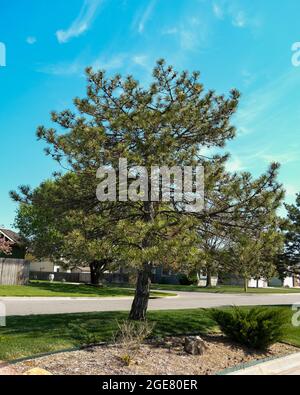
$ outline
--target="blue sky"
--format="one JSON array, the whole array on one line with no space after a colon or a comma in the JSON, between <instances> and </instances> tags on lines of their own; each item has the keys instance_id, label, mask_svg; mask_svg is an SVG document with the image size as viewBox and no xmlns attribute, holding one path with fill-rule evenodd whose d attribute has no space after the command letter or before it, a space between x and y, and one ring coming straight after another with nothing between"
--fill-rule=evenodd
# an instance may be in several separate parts
<instances>
[{"instance_id":1,"label":"blue sky","mask_svg":"<svg viewBox=\"0 0 300 395\"><path fill-rule=\"evenodd\" d=\"M6 45L6 67L0 67L0 159L1 171L0 194L0 224L10 227L13 221L16 207L10 200L8 192L21 184L37 185L55 170L55 164L43 154L43 144L36 141L35 132L38 125L49 125L49 113L53 110L61 110L71 106L71 98L84 94L85 82L83 70L88 65L107 70L113 74L117 72L134 74L144 83L149 82L152 67L157 59L163 57L178 69L200 70L205 88L211 88L220 93L227 93L233 86L242 92L241 106L233 121L238 129L238 137L225 148L233 154L228 168L235 170L248 170L257 175L266 169L271 160L282 162L280 178L287 190L287 201L293 202L296 192L300 192L299 166L300 156L300 68L292 65L292 45L300 40L300 28L299 23L300 5L299 0L194 0L75 0L63 2L59 0L0 0L0 41Z\"/></svg>"}]
</instances>

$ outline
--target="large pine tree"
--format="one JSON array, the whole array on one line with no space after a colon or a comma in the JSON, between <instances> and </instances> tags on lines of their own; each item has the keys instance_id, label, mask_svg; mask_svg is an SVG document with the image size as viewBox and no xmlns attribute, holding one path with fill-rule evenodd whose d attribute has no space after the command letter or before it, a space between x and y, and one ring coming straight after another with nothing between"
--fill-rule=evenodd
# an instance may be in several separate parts
<instances>
[{"instance_id":1,"label":"large pine tree","mask_svg":"<svg viewBox=\"0 0 300 395\"><path fill-rule=\"evenodd\" d=\"M109 79L104 71L94 72L91 68L87 69L88 84L86 97L74 99L75 111L68 110L52 114L52 119L57 125L56 129L38 128L38 137L47 143L46 152L61 164L63 168L82 176L86 185L78 196L70 196L69 200L74 210L79 209L97 211L103 204L96 199L96 174L99 167L105 165L118 169L119 158L126 158L129 167L142 166L150 172L151 166L178 167L204 165L206 169L205 183L206 195L205 210L199 213L189 213L182 209L182 205L173 201L169 203L152 201L150 184L147 202L113 202L107 207L118 235L118 243L122 248L122 258L137 270L136 293L129 318L139 320L145 319L150 292L150 280L153 267L161 262L186 265L197 258L197 227L201 221L217 221L219 227L254 226L256 221L261 221L280 203L282 196L281 187L276 181L278 165L272 165L267 173L255 180L247 173L240 175L225 172L226 155L207 157L201 154L203 148L223 148L227 141L235 137L235 130L230 119L237 109L239 92L233 89L228 96L218 95L212 90L206 91L199 80L199 73L177 72L161 59L154 68L152 85L143 88L132 76L123 78L119 75Z\"/></svg>"}]
</instances>

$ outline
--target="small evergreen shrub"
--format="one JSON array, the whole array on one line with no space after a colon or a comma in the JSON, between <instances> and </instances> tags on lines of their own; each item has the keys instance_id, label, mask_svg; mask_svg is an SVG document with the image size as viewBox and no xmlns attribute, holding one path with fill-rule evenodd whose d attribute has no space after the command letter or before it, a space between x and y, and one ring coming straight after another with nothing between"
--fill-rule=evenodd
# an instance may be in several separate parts
<instances>
[{"instance_id":1,"label":"small evergreen shrub","mask_svg":"<svg viewBox=\"0 0 300 395\"><path fill-rule=\"evenodd\" d=\"M260 350L265 350L275 343L282 341L285 327L288 321L288 319L286 311L282 309L268 308L258 308L248 309L234 308L230 310L212 310L212 317L217 323L224 334L237 343L248 346L250 348Z\"/></svg>"}]
</instances>

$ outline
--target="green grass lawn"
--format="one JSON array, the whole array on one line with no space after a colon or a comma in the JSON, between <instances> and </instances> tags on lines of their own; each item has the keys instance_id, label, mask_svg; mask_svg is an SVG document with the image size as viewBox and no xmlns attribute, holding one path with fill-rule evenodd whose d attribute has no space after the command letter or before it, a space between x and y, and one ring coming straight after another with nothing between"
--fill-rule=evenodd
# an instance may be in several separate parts
<instances>
[{"instance_id":1,"label":"green grass lawn","mask_svg":"<svg viewBox=\"0 0 300 395\"><path fill-rule=\"evenodd\" d=\"M153 284L151 288L156 290L175 291L191 292L214 293L245 293L243 287L235 286L227 286L223 285L215 287L210 288L206 288L198 287L194 285L189 286L187 285L173 285L157 284ZM300 293L300 289L292 289L286 288L280 287L282 288L249 288L248 293L272 294L277 293L277 294L296 293Z\"/></svg>"},{"instance_id":2,"label":"green grass lawn","mask_svg":"<svg viewBox=\"0 0 300 395\"><path fill-rule=\"evenodd\" d=\"M134 296L134 291L130 285L124 286L108 285L101 288L96 288L82 284L81 285L55 282L54 283L39 281L33 281L27 286L0 286L0 297L92 297L130 297ZM221 286L213 288L200 288L196 286L169 285L153 284L152 288L153 290L151 295L152 297L175 296L175 291L198 292L223 293L244 293L243 287L229 286ZM251 293L300 293L300 289L273 288L267 289L262 289L250 288L248 292ZM163 293L158 291L166 291Z\"/></svg>"},{"instance_id":3,"label":"green grass lawn","mask_svg":"<svg viewBox=\"0 0 300 395\"><path fill-rule=\"evenodd\" d=\"M50 352L80 346L81 343L74 334L74 325L79 325L91 332L97 335L97 341L110 341L117 328L117 321L124 320L128 318L128 313L124 312L102 312L100 313L68 314L64 315L50 315L19 317L7 317L7 327L0 328L0 360L11 360L19 358L32 356L41 353ZM155 331L154 335L159 337L161 336L188 333L207 333L215 329L215 324L203 310L186 310L182 311L149 312L149 320L156 322Z\"/></svg>"},{"instance_id":4,"label":"green grass lawn","mask_svg":"<svg viewBox=\"0 0 300 395\"><path fill-rule=\"evenodd\" d=\"M134 290L115 286L105 286L102 288L97 288L82 284L81 285L61 283L56 283L33 281L27 286L0 286L0 297L92 297L130 297L134 296ZM174 293L170 293L152 292L151 297L176 296Z\"/></svg>"},{"instance_id":5,"label":"green grass lawn","mask_svg":"<svg viewBox=\"0 0 300 395\"><path fill-rule=\"evenodd\" d=\"M74 314L62 315L50 315L19 317L7 317L7 327L0 329L0 360L12 360L25 357L29 357L43 353L57 351L80 346L81 342L74 334L74 325L83 327L87 331L97 335L97 341L111 341L117 327L117 321L126 319L128 315L126 312L103 312L99 313ZM216 332L218 329L209 315L209 310L198 309L195 310L161 311L153 312L149 312L148 319L155 322L154 336L159 337L171 335L196 334L206 334ZM286 330L285 341L289 343L300 347L300 328L293 327L289 319ZM291 318L293 311L288 307L277 307L285 309L289 312Z\"/></svg>"}]
</instances>

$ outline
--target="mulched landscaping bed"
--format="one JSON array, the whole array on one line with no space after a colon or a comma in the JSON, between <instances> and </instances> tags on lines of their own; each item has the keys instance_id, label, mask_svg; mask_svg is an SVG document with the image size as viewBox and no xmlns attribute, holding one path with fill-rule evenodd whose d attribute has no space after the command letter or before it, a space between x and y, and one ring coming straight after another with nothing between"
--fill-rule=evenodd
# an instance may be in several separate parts
<instances>
[{"instance_id":1,"label":"mulched landscaping bed","mask_svg":"<svg viewBox=\"0 0 300 395\"><path fill-rule=\"evenodd\" d=\"M143 345L134 361L130 366L126 366L122 360L127 351L116 345L108 345L95 347L79 351L58 354L24 362L14 365L17 374L21 374L33 368L38 367L46 370L55 375L157 375L213 375L225 369L234 367L240 364L272 357L278 357L292 353L299 352L299 348L283 344L275 344L266 352L256 352L233 343L222 336L203 337L208 348L203 356L192 356L185 353L183 347L184 337L168 338L160 342L149 342Z\"/></svg>"}]
</instances>

